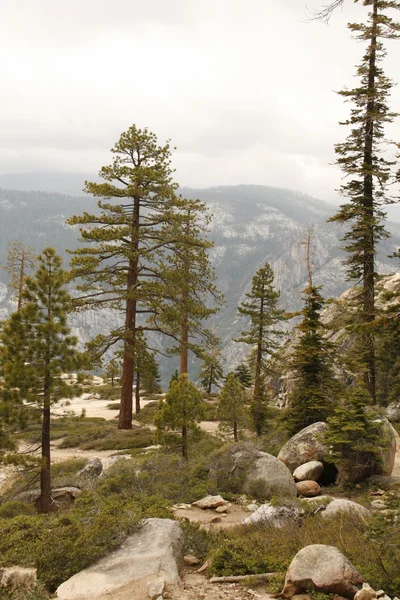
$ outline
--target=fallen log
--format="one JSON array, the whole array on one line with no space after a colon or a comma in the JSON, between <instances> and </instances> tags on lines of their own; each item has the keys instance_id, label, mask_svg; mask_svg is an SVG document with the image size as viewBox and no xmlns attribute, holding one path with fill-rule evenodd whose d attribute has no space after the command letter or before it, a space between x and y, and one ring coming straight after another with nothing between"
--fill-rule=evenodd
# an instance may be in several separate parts
<instances>
[{"instance_id":1,"label":"fallen log","mask_svg":"<svg viewBox=\"0 0 400 600\"><path fill-rule=\"evenodd\" d=\"M210 578L209 583L237 583L251 579L251 580L259 582L268 580L273 577L277 575L277 573L265 573L261 574L254 574L233 576L215 577Z\"/></svg>"}]
</instances>

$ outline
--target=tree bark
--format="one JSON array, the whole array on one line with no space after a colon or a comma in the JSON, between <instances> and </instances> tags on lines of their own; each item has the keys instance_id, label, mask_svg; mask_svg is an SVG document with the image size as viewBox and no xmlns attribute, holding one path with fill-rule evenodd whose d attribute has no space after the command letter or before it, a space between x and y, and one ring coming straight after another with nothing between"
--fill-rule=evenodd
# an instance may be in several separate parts
<instances>
[{"instance_id":1,"label":"tree bark","mask_svg":"<svg viewBox=\"0 0 400 600\"><path fill-rule=\"evenodd\" d=\"M182 455L187 461L188 459L188 446L187 433L187 429L186 425L183 425L182 428Z\"/></svg>"},{"instance_id":2,"label":"tree bark","mask_svg":"<svg viewBox=\"0 0 400 600\"><path fill-rule=\"evenodd\" d=\"M372 16L372 30L368 71L368 87L369 97L366 110L367 117L365 126L364 149L364 184L363 188L364 216L367 222L364 226L367 230L364 249L363 288L363 314L365 323L368 328L375 319L375 301L374 297L375 285L375 256L373 220L374 216L374 202L373 163L375 113L376 71L376 51L378 20L378 11L377 0L374 0ZM375 367L375 344L373 332L369 331L364 336L364 344L366 355L366 371L364 375L365 383L374 404L376 400Z\"/></svg>"},{"instance_id":3,"label":"tree bark","mask_svg":"<svg viewBox=\"0 0 400 600\"><path fill-rule=\"evenodd\" d=\"M260 380L261 378L262 351L263 337L263 329L264 307L264 296L263 298L264 290L264 286L262 289L262 295L260 305L260 320L258 334L257 350L255 370L254 400L259 396L261 384Z\"/></svg>"},{"instance_id":4,"label":"tree bark","mask_svg":"<svg viewBox=\"0 0 400 600\"><path fill-rule=\"evenodd\" d=\"M49 513L51 508L51 477L50 470L51 462L50 439L50 379L48 362L46 362L44 372L43 404L42 423L41 448L41 460L40 483L40 497L37 505L39 513Z\"/></svg>"},{"instance_id":5,"label":"tree bark","mask_svg":"<svg viewBox=\"0 0 400 600\"><path fill-rule=\"evenodd\" d=\"M236 419L235 421L234 419L233 428L234 442L238 442L238 427Z\"/></svg>"},{"instance_id":6,"label":"tree bark","mask_svg":"<svg viewBox=\"0 0 400 600\"><path fill-rule=\"evenodd\" d=\"M182 318L181 327L180 352L180 375L188 373L188 349L189 333L188 318L186 313ZM183 291L183 305L185 306L187 303L187 291Z\"/></svg>"},{"instance_id":7,"label":"tree bark","mask_svg":"<svg viewBox=\"0 0 400 600\"><path fill-rule=\"evenodd\" d=\"M141 407L140 406L140 374L141 373L137 372L136 376L136 380L135 399L135 411L137 415L140 411Z\"/></svg>"},{"instance_id":8,"label":"tree bark","mask_svg":"<svg viewBox=\"0 0 400 600\"><path fill-rule=\"evenodd\" d=\"M138 259L139 237L139 222L140 202L139 198L134 198L131 239L131 250L133 254L129 261L129 265L127 277L127 293L126 304L125 327L126 336L124 347L121 387L121 397L118 429L132 429L133 396L134 370L134 357L136 334L136 319L137 307L136 290L138 278Z\"/></svg>"}]
</instances>

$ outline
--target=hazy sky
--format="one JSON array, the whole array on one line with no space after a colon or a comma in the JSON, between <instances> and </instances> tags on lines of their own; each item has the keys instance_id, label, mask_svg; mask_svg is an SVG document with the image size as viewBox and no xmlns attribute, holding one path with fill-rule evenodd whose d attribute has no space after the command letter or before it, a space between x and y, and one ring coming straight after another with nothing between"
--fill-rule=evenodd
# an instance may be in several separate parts
<instances>
[{"instance_id":1,"label":"hazy sky","mask_svg":"<svg viewBox=\"0 0 400 600\"><path fill-rule=\"evenodd\" d=\"M333 91L353 83L354 67L361 59L364 45L351 39L346 26L347 21L364 20L368 10L350 0L334 16L329 27L320 23L305 23L307 8L302 0L0 0L0 162L0 172L47 171L95 172L110 160L109 150L120 134L132 124L152 130L162 142L169 137L177 148L173 158L177 181L182 185L203 187L221 184L253 183L289 187L328 200L336 199L334 190L340 183L340 172L331 164L334 158L333 144L345 138L345 128L336 124L346 118L349 109ZM400 78L397 68L400 42L391 42L385 66L388 76ZM394 88L391 107L400 111L400 89ZM308 0L308 8L320 7L329 0ZM391 135L400 140L400 122L392 128Z\"/></svg>"}]
</instances>

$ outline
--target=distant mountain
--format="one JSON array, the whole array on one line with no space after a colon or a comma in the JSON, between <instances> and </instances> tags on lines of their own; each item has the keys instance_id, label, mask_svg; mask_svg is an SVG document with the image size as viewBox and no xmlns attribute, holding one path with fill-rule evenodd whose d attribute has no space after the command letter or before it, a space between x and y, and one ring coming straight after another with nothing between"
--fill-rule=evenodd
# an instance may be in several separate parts
<instances>
[{"instance_id":1,"label":"distant mountain","mask_svg":"<svg viewBox=\"0 0 400 600\"><path fill-rule=\"evenodd\" d=\"M213 325L221 337L226 368L230 368L243 358L248 349L244 345L233 342L245 325L245 321L237 316L237 307L250 285L255 272L268 259L275 273L275 285L281 292L280 304L288 310L297 310L301 305L301 290L306 286L306 274L303 245L309 225L313 225L314 247L313 263L315 284L322 285L325 297L336 297L349 287L341 261L343 254L340 248L344 230L338 226L326 223L326 219L333 214L334 207L309 196L289 190L262 186L242 185L199 189L182 188L180 192L187 197L198 198L206 202L212 215L210 238L216 243L210 255L216 269L220 288L225 295L226 305L214 319ZM47 245L55 246L62 255L67 256L65 250L79 246L77 229L64 224L67 217L87 211L97 210L96 200L87 196L77 197L53 193L9 190L0 189L0 263L5 263L8 241L19 239L35 248L38 252ZM83 342L109 327L110 320L117 325L120 317L114 313L87 313L75 316L72 323ZM386 257L400 245L400 224L389 224L393 236L380 245L377 259L379 273L398 272L398 263ZM4 315L12 308L4 284L0 289L0 312ZM167 359L162 362L164 381L175 368L174 359ZM7 283L6 274L0 271L0 282ZM160 346L161 340L156 338L153 343Z\"/></svg>"}]
</instances>

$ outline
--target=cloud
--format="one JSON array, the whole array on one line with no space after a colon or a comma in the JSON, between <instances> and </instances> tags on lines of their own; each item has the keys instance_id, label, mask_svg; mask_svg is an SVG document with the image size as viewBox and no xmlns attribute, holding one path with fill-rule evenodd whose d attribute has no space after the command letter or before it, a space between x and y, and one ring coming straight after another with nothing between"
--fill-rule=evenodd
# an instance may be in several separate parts
<instances>
[{"instance_id":1,"label":"cloud","mask_svg":"<svg viewBox=\"0 0 400 600\"><path fill-rule=\"evenodd\" d=\"M367 8L349 1L335 14L330 27L317 23L304 23L305 5L297 0L249 0L245 3L241 0L113 0L17 0L3 0L0 9L0 40L2 93L0 111L0 157L3 171L68 170L91 172L110 161L109 151L121 133L133 123L154 131L162 142L169 138L178 149L174 157L179 183L202 186L245 182L287 186L329 199L337 197L334 190L340 183L340 172L330 165L334 157L333 144L344 139L346 131L336 124L348 115L349 108L333 91L354 83L354 66L361 58L362 46L350 39L345 27L346 21L364 18ZM396 73L396 49L392 46L385 64L389 74ZM400 88L394 88L391 104L395 110L400 105ZM390 129L392 137L400 139L399 124ZM320 6L320 0L309 0L310 8Z\"/></svg>"}]
</instances>

